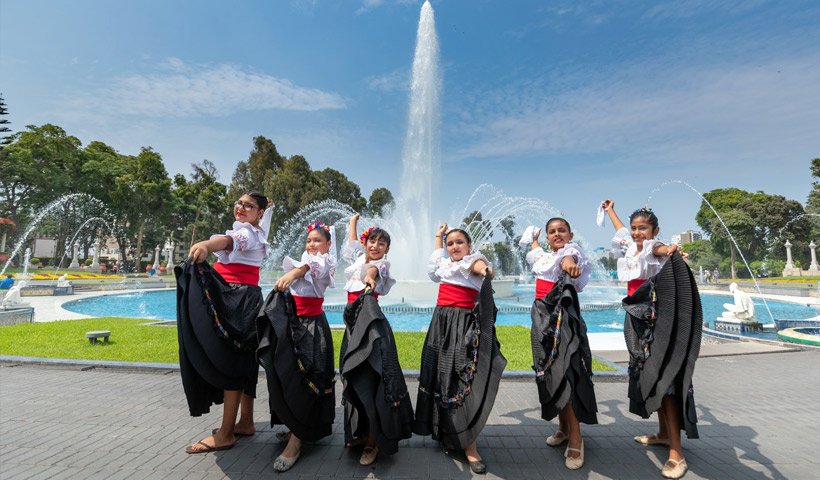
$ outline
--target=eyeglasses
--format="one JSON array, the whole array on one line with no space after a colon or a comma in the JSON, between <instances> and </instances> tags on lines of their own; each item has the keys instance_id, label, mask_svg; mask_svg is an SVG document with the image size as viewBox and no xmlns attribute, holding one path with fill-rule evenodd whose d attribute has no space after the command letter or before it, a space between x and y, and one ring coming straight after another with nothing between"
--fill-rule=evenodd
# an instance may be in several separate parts
<instances>
[{"instance_id":1,"label":"eyeglasses","mask_svg":"<svg viewBox=\"0 0 820 480\"><path fill-rule=\"evenodd\" d=\"M258 206L250 203L243 202L239 200L234 203L234 207L239 208L241 208L245 210L251 210L259 208Z\"/></svg>"}]
</instances>

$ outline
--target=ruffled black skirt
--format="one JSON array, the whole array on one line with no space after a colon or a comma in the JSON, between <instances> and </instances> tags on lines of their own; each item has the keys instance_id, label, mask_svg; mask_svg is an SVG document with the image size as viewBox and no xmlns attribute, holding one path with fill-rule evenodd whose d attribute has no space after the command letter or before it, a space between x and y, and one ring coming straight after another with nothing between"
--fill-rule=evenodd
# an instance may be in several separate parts
<instances>
[{"instance_id":1,"label":"ruffled black skirt","mask_svg":"<svg viewBox=\"0 0 820 480\"><path fill-rule=\"evenodd\" d=\"M192 264L186 261L174 268L177 284L177 318L180 370L182 382L191 415L198 416L210 412L210 405L223 403L223 390L240 390L248 395L255 396L259 369L255 356L257 344L254 320L263 302L260 287L253 285L229 285L208 263Z\"/></svg>"},{"instance_id":2,"label":"ruffled black skirt","mask_svg":"<svg viewBox=\"0 0 820 480\"><path fill-rule=\"evenodd\" d=\"M413 410L399 361L393 331L372 293L365 293L346 307L344 314L346 329L341 348L340 359L340 374L343 384L345 440L347 444L355 438L365 437L369 432L373 434L380 453L393 454L398 451L398 441L412 436Z\"/></svg>"},{"instance_id":3,"label":"ruffled black skirt","mask_svg":"<svg viewBox=\"0 0 820 480\"><path fill-rule=\"evenodd\" d=\"M597 424L597 407L592 378L592 359L585 322L581 316L577 293L573 285L563 277L544 298L535 300L532 309L532 319L531 340L533 360L542 418L546 420L551 420L560 413L567 403L571 402L573 410L579 421L588 424Z\"/></svg>"},{"instance_id":4,"label":"ruffled black skirt","mask_svg":"<svg viewBox=\"0 0 820 480\"><path fill-rule=\"evenodd\" d=\"M661 407L662 398L666 395L672 395L675 399L681 426L686 432L688 438L698 438L697 419L692 381L694 366L699 354L702 331L702 310L700 298L692 272L681 256L676 252L658 274L649 279L630 296L623 299L623 306L627 312L624 327L625 341L630 354L629 373L629 411L646 419Z\"/></svg>"},{"instance_id":5,"label":"ruffled black skirt","mask_svg":"<svg viewBox=\"0 0 820 480\"><path fill-rule=\"evenodd\" d=\"M259 336L259 345L257 351L258 362L266 372L271 414L271 425L283 424L300 439L306 441L316 441L331 434L335 413L335 374L333 360L333 345L331 333L325 314L311 317L297 317L294 301L290 294L274 290L269 294L257 319L257 329Z\"/></svg>"},{"instance_id":6,"label":"ruffled black skirt","mask_svg":"<svg viewBox=\"0 0 820 480\"><path fill-rule=\"evenodd\" d=\"M491 279L486 278L482 286L478 304L474 310L452 307L436 307L424 342L413 432L422 435L431 435L450 449L462 449L474 442L486 423L497 395L501 376L506 365L506 360L501 353L495 332L496 309L492 295Z\"/></svg>"}]
</instances>

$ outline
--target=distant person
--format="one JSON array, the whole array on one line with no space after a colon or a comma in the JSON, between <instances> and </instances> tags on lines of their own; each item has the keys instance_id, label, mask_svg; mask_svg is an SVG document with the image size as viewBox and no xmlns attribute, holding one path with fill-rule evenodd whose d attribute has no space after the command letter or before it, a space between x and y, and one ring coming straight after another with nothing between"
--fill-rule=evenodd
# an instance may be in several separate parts
<instances>
[{"instance_id":1,"label":"distant person","mask_svg":"<svg viewBox=\"0 0 820 480\"><path fill-rule=\"evenodd\" d=\"M714 269L713 276L715 285L716 284L719 282L719 278L720 274L719 269L717 267Z\"/></svg>"},{"instance_id":2,"label":"distant person","mask_svg":"<svg viewBox=\"0 0 820 480\"><path fill-rule=\"evenodd\" d=\"M709 271L708 269L704 271L704 283L706 284L711 283L712 278L711 271Z\"/></svg>"},{"instance_id":3,"label":"distant person","mask_svg":"<svg viewBox=\"0 0 820 480\"><path fill-rule=\"evenodd\" d=\"M9 289L13 286L14 282L13 276L10 274L6 274L6 278L5 278L1 281L0 282L0 289Z\"/></svg>"},{"instance_id":4,"label":"distant person","mask_svg":"<svg viewBox=\"0 0 820 480\"><path fill-rule=\"evenodd\" d=\"M659 232L659 221L652 209L642 208L634 211L629 218L630 224L627 229L614 211L614 202L608 199L601 203L616 230L612 243L613 253L622 257L617 260L619 279L628 282L628 297L621 302L627 313L624 324L624 334L630 356L629 367L629 411L646 419L657 410L659 423L658 433L637 436L633 439L641 445L664 445L669 447L669 455L660 473L666 478L680 479L688 469L681 444L680 430L685 430L688 438L698 438L692 383L694 365L699 353L702 324L702 312L700 308L693 308L699 295L693 275L676 245L665 245L655 238Z\"/></svg>"},{"instance_id":5,"label":"distant person","mask_svg":"<svg viewBox=\"0 0 820 480\"><path fill-rule=\"evenodd\" d=\"M223 234L212 235L209 240L198 242L191 247L187 259L176 270L178 294L177 314L181 379L191 415L197 417L209 412L212 405L224 403L221 425L208 436L186 448L188 454L197 454L233 448L239 436L250 436L256 433L253 415L253 408L259 369L256 359L257 337L255 321L263 301L259 281L261 263L271 248L267 240L272 212L266 197L260 193L250 192L241 196L233 205L234 224ZM206 261L212 252L218 259L211 268Z\"/></svg>"}]
</instances>

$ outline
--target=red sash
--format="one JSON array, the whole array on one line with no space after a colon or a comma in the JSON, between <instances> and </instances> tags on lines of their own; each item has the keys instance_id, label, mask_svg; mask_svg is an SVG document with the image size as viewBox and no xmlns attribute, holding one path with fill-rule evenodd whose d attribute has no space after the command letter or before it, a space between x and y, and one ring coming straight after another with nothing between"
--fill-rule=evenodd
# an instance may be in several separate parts
<instances>
[{"instance_id":1,"label":"red sash","mask_svg":"<svg viewBox=\"0 0 820 480\"><path fill-rule=\"evenodd\" d=\"M445 283L440 283L437 301L437 306L446 306L471 309L475 308L476 299L479 292L473 288L457 285Z\"/></svg>"},{"instance_id":2,"label":"red sash","mask_svg":"<svg viewBox=\"0 0 820 480\"><path fill-rule=\"evenodd\" d=\"M358 297L365 291L363 290L359 290L361 291L352 292L348 292L347 295L347 303L351 303L358 299ZM378 300L379 294L375 292L373 294L375 299Z\"/></svg>"},{"instance_id":3,"label":"red sash","mask_svg":"<svg viewBox=\"0 0 820 480\"><path fill-rule=\"evenodd\" d=\"M214 268L223 278L226 282L231 283L251 285L258 285L260 276L260 267L258 266L236 263L224 264L218 261L214 263Z\"/></svg>"},{"instance_id":4,"label":"red sash","mask_svg":"<svg viewBox=\"0 0 820 480\"><path fill-rule=\"evenodd\" d=\"M323 297L307 297L292 295L296 305L296 314L300 317L309 317L318 316L324 313L322 308L324 299Z\"/></svg>"},{"instance_id":5,"label":"red sash","mask_svg":"<svg viewBox=\"0 0 820 480\"><path fill-rule=\"evenodd\" d=\"M555 282L544 280L537 277L535 284L536 289L535 294L536 299L540 299L543 298L551 291L555 284Z\"/></svg>"},{"instance_id":6,"label":"red sash","mask_svg":"<svg viewBox=\"0 0 820 480\"><path fill-rule=\"evenodd\" d=\"M628 287L627 291L627 295L630 296L644 283L646 282L646 279L636 279L628 281L627 287Z\"/></svg>"}]
</instances>

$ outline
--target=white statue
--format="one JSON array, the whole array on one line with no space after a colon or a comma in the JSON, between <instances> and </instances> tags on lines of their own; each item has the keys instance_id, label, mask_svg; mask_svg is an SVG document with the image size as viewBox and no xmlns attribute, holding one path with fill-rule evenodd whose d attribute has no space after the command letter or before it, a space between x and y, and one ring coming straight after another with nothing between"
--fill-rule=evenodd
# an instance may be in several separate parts
<instances>
[{"instance_id":1,"label":"white statue","mask_svg":"<svg viewBox=\"0 0 820 480\"><path fill-rule=\"evenodd\" d=\"M57 287L67 287L71 286L71 282L67 280L67 274L62 274L57 280Z\"/></svg>"},{"instance_id":2,"label":"white statue","mask_svg":"<svg viewBox=\"0 0 820 480\"><path fill-rule=\"evenodd\" d=\"M751 296L739 289L737 283L732 282L729 287L729 291L734 295L734 304L727 303L723 305L726 310L722 315L722 319L737 320L751 322L755 322L754 311L754 303Z\"/></svg>"},{"instance_id":3,"label":"white statue","mask_svg":"<svg viewBox=\"0 0 820 480\"><path fill-rule=\"evenodd\" d=\"M24 281L20 281L19 283L11 287L5 296L0 304L4 308L10 308L23 306L27 306L29 304L21 300L21 289L26 286L27 283Z\"/></svg>"}]
</instances>

